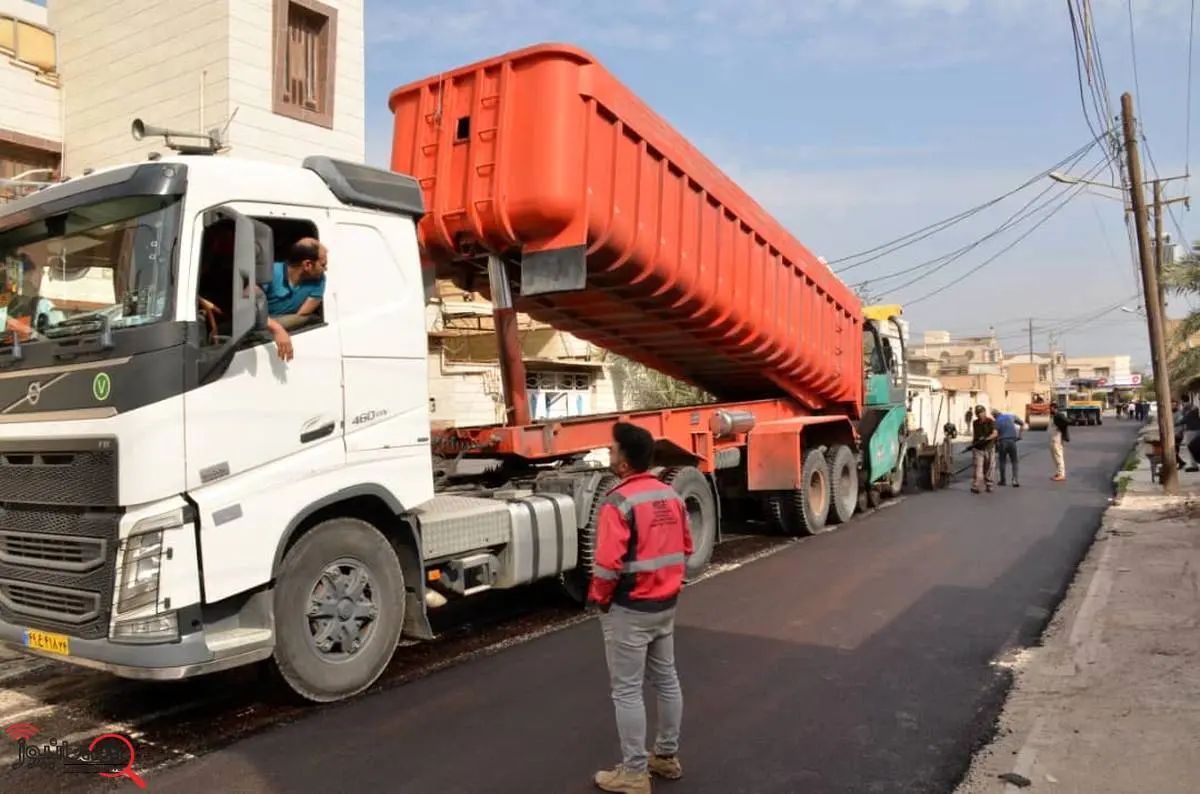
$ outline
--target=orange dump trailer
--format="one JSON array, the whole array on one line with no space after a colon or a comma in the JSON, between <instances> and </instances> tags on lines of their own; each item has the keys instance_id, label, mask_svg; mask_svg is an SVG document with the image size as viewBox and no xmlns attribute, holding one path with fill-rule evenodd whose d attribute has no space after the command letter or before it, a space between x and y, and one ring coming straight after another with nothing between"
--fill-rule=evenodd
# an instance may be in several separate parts
<instances>
[{"instance_id":1,"label":"orange dump trailer","mask_svg":"<svg viewBox=\"0 0 1200 794\"><path fill-rule=\"evenodd\" d=\"M697 385L724 402L784 398L801 414L860 418L863 394L861 305L856 295L753 200L587 53L569 46L543 44L430 77L394 90L388 103L395 116L392 169L417 176L424 189L428 213L419 229L426 265L462 287L488 294L487 254L499 255L510 275L515 309L616 353Z\"/></svg>"}]
</instances>

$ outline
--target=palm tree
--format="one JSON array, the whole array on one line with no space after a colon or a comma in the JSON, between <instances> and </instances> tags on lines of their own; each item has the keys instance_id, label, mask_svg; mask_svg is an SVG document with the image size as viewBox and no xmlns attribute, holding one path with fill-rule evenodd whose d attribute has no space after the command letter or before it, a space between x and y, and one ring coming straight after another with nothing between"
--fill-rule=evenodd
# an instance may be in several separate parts
<instances>
[{"instance_id":1,"label":"palm tree","mask_svg":"<svg viewBox=\"0 0 1200 794\"><path fill-rule=\"evenodd\" d=\"M1190 391L1190 386L1200 379L1200 309L1193 308L1183 320L1177 322L1166 339L1170 358L1169 379L1177 391ZM1200 242L1196 242L1188 254L1174 262L1163 267L1162 279L1167 292L1184 297L1191 305L1194 299L1200 298Z\"/></svg>"}]
</instances>

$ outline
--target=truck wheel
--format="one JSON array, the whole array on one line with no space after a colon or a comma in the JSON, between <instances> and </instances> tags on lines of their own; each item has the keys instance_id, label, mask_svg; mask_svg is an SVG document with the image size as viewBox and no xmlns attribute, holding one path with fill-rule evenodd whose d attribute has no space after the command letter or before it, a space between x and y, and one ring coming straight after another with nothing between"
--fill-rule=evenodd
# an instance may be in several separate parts
<instances>
[{"instance_id":1,"label":"truck wheel","mask_svg":"<svg viewBox=\"0 0 1200 794\"><path fill-rule=\"evenodd\" d=\"M829 524L839 524L850 520L855 513L858 503L859 484L858 469L855 454L848 445L837 444L833 446L826 455L830 469L831 499L831 509L828 516Z\"/></svg>"},{"instance_id":2,"label":"truck wheel","mask_svg":"<svg viewBox=\"0 0 1200 794\"><path fill-rule=\"evenodd\" d=\"M717 508L715 497L707 479L699 470L693 467L679 467L666 469L660 476L663 482L671 486L684 502L688 513L693 541L693 552L686 564L685 581L690 581L702 574L707 567L714 548L718 531Z\"/></svg>"},{"instance_id":3,"label":"truck wheel","mask_svg":"<svg viewBox=\"0 0 1200 794\"><path fill-rule=\"evenodd\" d=\"M390 542L371 524L354 518L333 518L314 527L297 541L283 559L274 592L275 638L274 662L276 671L290 689L305 700L321 703L336 701L358 694L372 685L387 668L401 636L405 610L405 584L400 562Z\"/></svg>"},{"instance_id":4,"label":"truck wheel","mask_svg":"<svg viewBox=\"0 0 1200 794\"><path fill-rule=\"evenodd\" d=\"M605 495L620 482L620 478L610 473L603 475L593 495L588 510L586 525L580 528L578 534L578 551L576 567L560 575L560 587L571 601L579 605L586 603L594 559L595 542L599 510Z\"/></svg>"}]
</instances>

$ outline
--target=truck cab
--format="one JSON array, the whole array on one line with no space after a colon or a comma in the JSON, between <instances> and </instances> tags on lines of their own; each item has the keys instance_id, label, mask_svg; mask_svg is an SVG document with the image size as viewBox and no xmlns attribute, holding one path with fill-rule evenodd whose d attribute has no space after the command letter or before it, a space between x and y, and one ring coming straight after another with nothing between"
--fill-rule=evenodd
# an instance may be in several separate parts
<instances>
[{"instance_id":1,"label":"truck cab","mask_svg":"<svg viewBox=\"0 0 1200 794\"><path fill-rule=\"evenodd\" d=\"M209 156L180 156L120 166L74 178L0 207L0 251L9 293L42 310L4 314L0 354L0 642L29 652L140 678L176 678L268 658L276 646L279 571L290 564L299 583L285 597L311 600L310 620L340 609L390 622L375 633L398 636L405 611L379 601L420 599L424 572L413 531L400 523L385 544L410 582L363 580L364 536L344 535L345 563L321 569L294 549L309 528L329 519L390 521L433 497L424 321L425 294L415 224L424 212L420 186L410 177L319 156L292 167ZM291 326L294 360L283 362L269 333L262 285L296 240L317 237L330 251L325 295L317 316ZM316 700L334 699L363 686L360 673L322 689L300 668L292 676ZM332 636L351 624L344 615L316 643L352 654L372 636ZM410 630L421 636L424 610L409 610Z\"/></svg>"}]
</instances>

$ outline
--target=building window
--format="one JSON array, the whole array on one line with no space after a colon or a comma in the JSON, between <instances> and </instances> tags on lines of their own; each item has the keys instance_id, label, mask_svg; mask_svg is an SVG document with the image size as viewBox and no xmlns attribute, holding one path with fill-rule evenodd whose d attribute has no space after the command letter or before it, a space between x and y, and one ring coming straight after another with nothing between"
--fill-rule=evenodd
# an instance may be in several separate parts
<instances>
[{"instance_id":1,"label":"building window","mask_svg":"<svg viewBox=\"0 0 1200 794\"><path fill-rule=\"evenodd\" d=\"M47 30L31 23L0 14L0 53L7 55L18 64L45 75L55 75L57 71L57 61L56 40L54 34Z\"/></svg>"},{"instance_id":2,"label":"building window","mask_svg":"<svg viewBox=\"0 0 1200 794\"><path fill-rule=\"evenodd\" d=\"M527 372L526 386L530 404L531 416L534 420L544 420L586 415L591 413L592 394L594 379L591 373L544 371L540 372Z\"/></svg>"},{"instance_id":3,"label":"building window","mask_svg":"<svg viewBox=\"0 0 1200 794\"><path fill-rule=\"evenodd\" d=\"M333 121L337 28L337 10L315 0L274 0L273 91L273 111L279 115L332 129Z\"/></svg>"},{"instance_id":4,"label":"building window","mask_svg":"<svg viewBox=\"0 0 1200 794\"><path fill-rule=\"evenodd\" d=\"M1096 378L1106 378L1106 379L1110 377L1110 372L1109 368L1102 367L1100 368L1096 368L1094 372Z\"/></svg>"}]
</instances>

